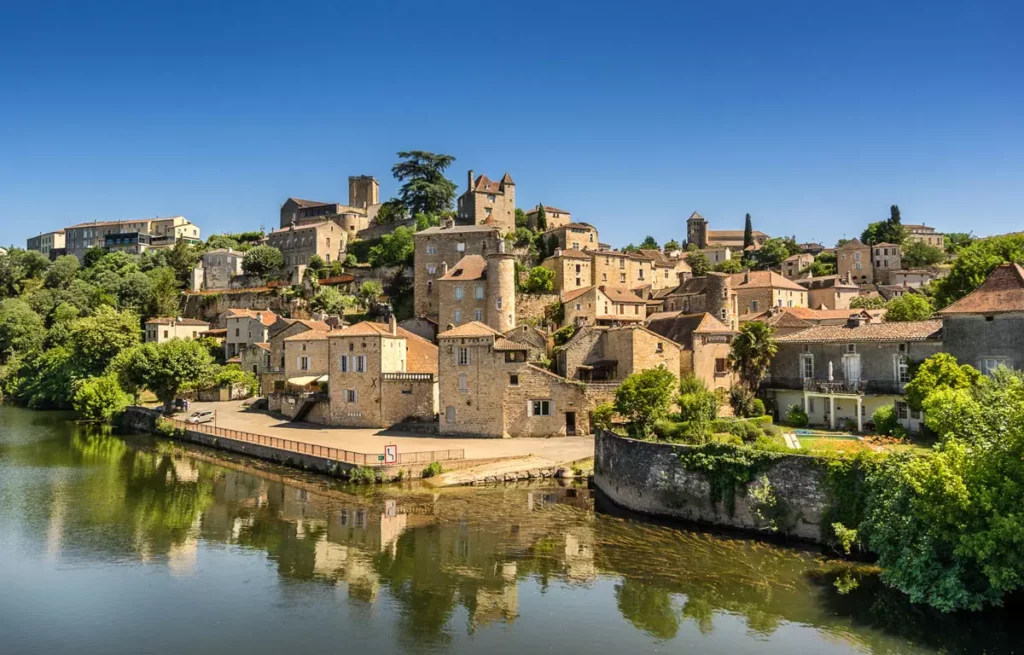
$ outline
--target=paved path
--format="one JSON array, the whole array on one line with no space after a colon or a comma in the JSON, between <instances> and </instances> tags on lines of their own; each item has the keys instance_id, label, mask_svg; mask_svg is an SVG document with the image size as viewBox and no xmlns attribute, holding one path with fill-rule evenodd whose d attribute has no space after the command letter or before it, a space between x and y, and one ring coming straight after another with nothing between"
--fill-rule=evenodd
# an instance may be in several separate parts
<instances>
[{"instance_id":1,"label":"paved path","mask_svg":"<svg viewBox=\"0 0 1024 655\"><path fill-rule=\"evenodd\" d=\"M225 428L370 454L377 453L383 454L385 445L398 445L400 453L464 448L466 459L477 459L533 455L555 463L573 461L594 456L594 440L592 436L576 437L498 439L437 437L385 430L357 428L328 428L305 422L292 423L263 411L244 410L240 401L192 403L188 413L179 413L174 417L183 419L192 412L202 409L217 409L217 427Z\"/></svg>"}]
</instances>

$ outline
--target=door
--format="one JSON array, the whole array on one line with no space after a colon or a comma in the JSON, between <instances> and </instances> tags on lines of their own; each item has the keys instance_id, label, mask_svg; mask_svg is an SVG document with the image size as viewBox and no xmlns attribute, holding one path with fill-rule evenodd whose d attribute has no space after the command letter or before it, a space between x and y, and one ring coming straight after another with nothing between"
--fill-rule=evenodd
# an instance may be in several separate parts
<instances>
[{"instance_id":1,"label":"door","mask_svg":"<svg viewBox=\"0 0 1024 655\"><path fill-rule=\"evenodd\" d=\"M575 436L576 432L576 421L575 412L565 412L566 428L566 432L567 436Z\"/></svg>"},{"instance_id":2,"label":"door","mask_svg":"<svg viewBox=\"0 0 1024 655\"><path fill-rule=\"evenodd\" d=\"M859 354L847 354L843 356L842 362L844 378L851 386L856 387L860 381L861 365Z\"/></svg>"}]
</instances>

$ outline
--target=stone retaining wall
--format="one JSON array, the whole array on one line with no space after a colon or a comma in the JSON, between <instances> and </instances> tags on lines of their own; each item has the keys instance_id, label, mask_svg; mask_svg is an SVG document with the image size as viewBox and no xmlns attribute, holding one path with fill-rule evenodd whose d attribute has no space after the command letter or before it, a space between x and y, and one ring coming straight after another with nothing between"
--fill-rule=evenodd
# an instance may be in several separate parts
<instances>
[{"instance_id":1,"label":"stone retaining wall","mask_svg":"<svg viewBox=\"0 0 1024 655\"><path fill-rule=\"evenodd\" d=\"M775 532L817 542L823 541L820 524L826 510L827 498L823 469L817 459L805 455L781 454L751 482L736 490L731 499L716 499L709 475L703 471L686 469L679 456L694 447L628 439L600 429L595 440L594 480L597 487L614 503L636 512L764 533ZM756 493L763 485L762 475L769 482L771 495L775 498L774 508L765 504L764 495Z\"/></svg>"}]
</instances>

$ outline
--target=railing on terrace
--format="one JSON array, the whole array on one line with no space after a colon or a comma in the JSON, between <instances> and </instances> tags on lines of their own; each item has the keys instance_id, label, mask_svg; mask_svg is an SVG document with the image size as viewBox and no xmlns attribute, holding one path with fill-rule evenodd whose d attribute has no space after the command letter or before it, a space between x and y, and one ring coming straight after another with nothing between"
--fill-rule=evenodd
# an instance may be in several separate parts
<instances>
[{"instance_id":1,"label":"railing on terrace","mask_svg":"<svg viewBox=\"0 0 1024 655\"><path fill-rule=\"evenodd\" d=\"M415 373L394 372L390 373L382 373L382 379L386 381L433 381L435 377L433 373Z\"/></svg>"},{"instance_id":2,"label":"railing on terrace","mask_svg":"<svg viewBox=\"0 0 1024 655\"><path fill-rule=\"evenodd\" d=\"M789 378L785 377L768 377L761 386L764 388L807 391L815 393L830 394L882 394L903 395L905 384L891 380L862 379L857 381L814 379Z\"/></svg>"},{"instance_id":3,"label":"railing on terrace","mask_svg":"<svg viewBox=\"0 0 1024 655\"><path fill-rule=\"evenodd\" d=\"M171 419L176 428L198 432L215 436L219 439L227 439L302 454L363 466L383 466L384 462L380 458L383 453L362 453L321 445L218 427L207 424L191 424L179 419ZM444 450L404 452L399 450L397 461L394 465L428 464L435 461L441 462L466 459L464 449L449 449Z\"/></svg>"}]
</instances>

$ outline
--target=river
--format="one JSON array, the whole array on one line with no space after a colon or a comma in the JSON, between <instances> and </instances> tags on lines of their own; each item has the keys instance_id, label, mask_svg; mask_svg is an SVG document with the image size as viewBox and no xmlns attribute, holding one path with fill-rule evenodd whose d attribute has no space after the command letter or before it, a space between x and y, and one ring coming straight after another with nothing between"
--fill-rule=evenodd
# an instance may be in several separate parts
<instances>
[{"instance_id":1,"label":"river","mask_svg":"<svg viewBox=\"0 0 1024 655\"><path fill-rule=\"evenodd\" d=\"M417 483L379 488L351 487L335 481L139 435L120 436L67 422L62 415L0 406L0 653L476 653L609 653L682 652L705 653L1014 653L1024 633L1011 610L948 618L912 605L880 585L870 568L828 559L818 551L645 521L604 510L585 486L545 484L432 490ZM836 579L853 591L838 593Z\"/></svg>"}]
</instances>

